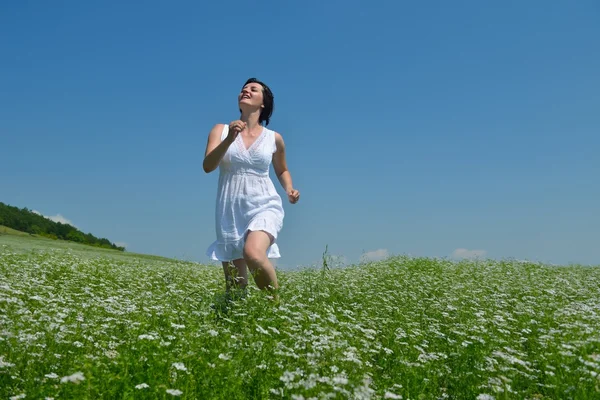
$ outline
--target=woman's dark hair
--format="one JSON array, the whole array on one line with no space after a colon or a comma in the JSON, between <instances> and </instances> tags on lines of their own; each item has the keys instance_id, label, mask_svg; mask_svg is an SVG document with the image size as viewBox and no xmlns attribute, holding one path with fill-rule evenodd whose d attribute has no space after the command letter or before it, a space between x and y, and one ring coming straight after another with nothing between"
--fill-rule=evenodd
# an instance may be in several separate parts
<instances>
[{"instance_id":1,"label":"woman's dark hair","mask_svg":"<svg viewBox=\"0 0 600 400\"><path fill-rule=\"evenodd\" d=\"M264 107L261 112L259 118L259 123L265 121L265 125L268 126L274 107L274 97L272 92L270 88L264 83L255 78L250 78L244 83L243 87L251 83L257 83L261 85L263 89L263 99Z\"/></svg>"}]
</instances>

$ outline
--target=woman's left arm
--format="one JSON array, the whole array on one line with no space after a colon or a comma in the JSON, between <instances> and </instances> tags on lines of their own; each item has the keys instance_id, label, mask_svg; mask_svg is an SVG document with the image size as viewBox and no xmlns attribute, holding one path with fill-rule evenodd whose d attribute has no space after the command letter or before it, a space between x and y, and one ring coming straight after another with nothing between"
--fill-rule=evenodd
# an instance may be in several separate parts
<instances>
[{"instance_id":1,"label":"woman's left arm","mask_svg":"<svg viewBox=\"0 0 600 400\"><path fill-rule=\"evenodd\" d=\"M279 133L275 133L276 150L273 156L273 164L278 180L288 196L289 203L295 204L299 199L300 195L299 191L293 188L292 179L291 175L288 169L285 154L285 144L282 137Z\"/></svg>"}]
</instances>

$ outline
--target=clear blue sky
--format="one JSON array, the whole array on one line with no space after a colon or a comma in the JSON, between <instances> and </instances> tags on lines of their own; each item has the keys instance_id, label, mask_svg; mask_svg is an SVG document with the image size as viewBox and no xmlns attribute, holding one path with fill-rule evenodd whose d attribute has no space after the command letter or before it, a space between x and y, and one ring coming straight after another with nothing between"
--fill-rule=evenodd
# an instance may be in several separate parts
<instances>
[{"instance_id":1,"label":"clear blue sky","mask_svg":"<svg viewBox=\"0 0 600 400\"><path fill-rule=\"evenodd\" d=\"M275 93L275 111L269 127L281 133L287 143L288 163L301 199L295 206L285 202L286 217L280 237L281 269L318 262L327 244L329 252L355 264L363 253L444 257L479 254L492 258L515 258L557 263L600 264L600 5L597 1L417 2L347 1L143 2L3 2L0 6L0 202L36 210L48 216L61 215L85 232L127 244L127 250L206 262L205 249L214 239L214 206L218 172L206 175L201 168L207 135L213 124L237 119L236 95L247 77L257 77L267 82Z\"/></svg>"}]
</instances>

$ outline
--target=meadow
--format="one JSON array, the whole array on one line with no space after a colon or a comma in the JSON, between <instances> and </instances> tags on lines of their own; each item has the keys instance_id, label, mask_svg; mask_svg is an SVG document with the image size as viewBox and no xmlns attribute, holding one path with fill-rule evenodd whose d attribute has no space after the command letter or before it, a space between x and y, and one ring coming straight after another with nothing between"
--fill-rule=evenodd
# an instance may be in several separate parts
<instances>
[{"instance_id":1,"label":"meadow","mask_svg":"<svg viewBox=\"0 0 600 400\"><path fill-rule=\"evenodd\" d=\"M4 399L326 399L600 399L600 267L553 266L510 260L457 261L396 256L383 261L342 268L313 268L279 272L281 301L275 305L251 283L246 295L226 301L221 268L182 261L82 248L46 246L44 242L27 242L28 238L0 236L0 397Z\"/></svg>"}]
</instances>

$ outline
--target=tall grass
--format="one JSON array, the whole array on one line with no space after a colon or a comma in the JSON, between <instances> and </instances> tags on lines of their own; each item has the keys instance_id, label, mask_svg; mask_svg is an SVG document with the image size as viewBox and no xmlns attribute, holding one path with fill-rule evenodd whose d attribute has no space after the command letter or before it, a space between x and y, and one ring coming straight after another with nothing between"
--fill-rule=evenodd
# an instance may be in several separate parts
<instances>
[{"instance_id":1,"label":"tall grass","mask_svg":"<svg viewBox=\"0 0 600 400\"><path fill-rule=\"evenodd\" d=\"M247 295L229 303L224 299L222 269L184 262L135 259L81 258L65 251L18 253L5 246L0 249L0 398L62 399L169 398L204 399L336 399L341 398L364 399L600 399L600 268L552 267L537 264L509 261L460 262L400 257L356 267L280 272L281 304L275 305L251 285Z\"/></svg>"}]
</instances>

